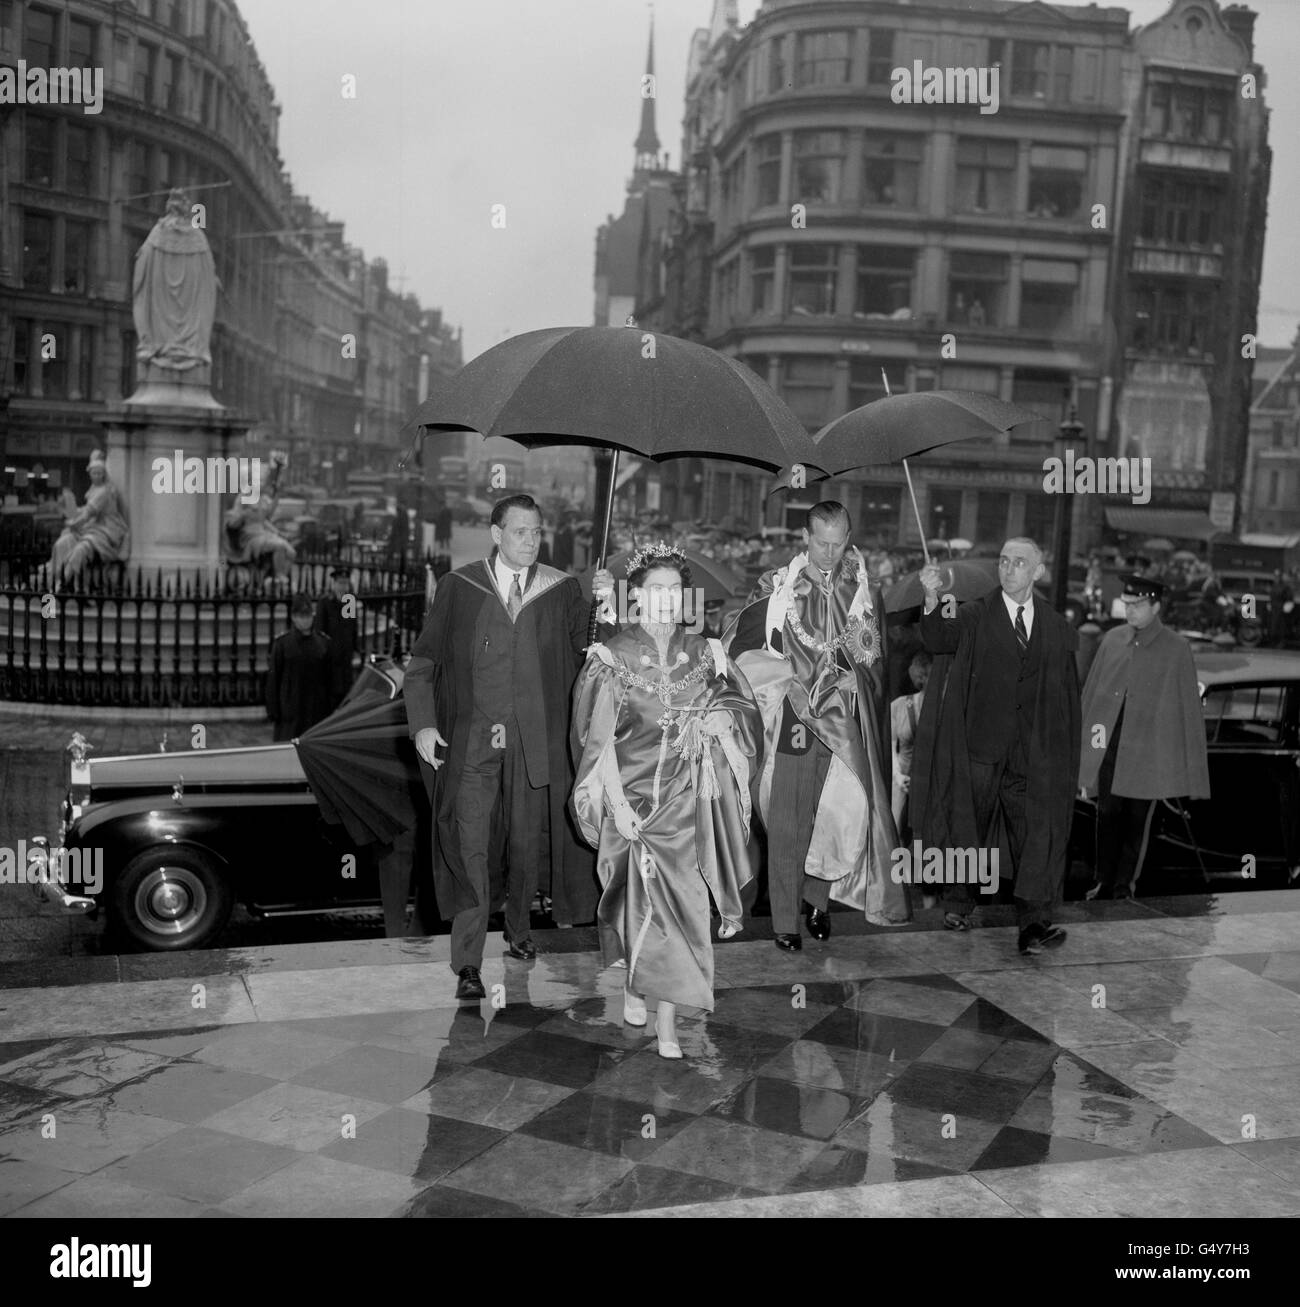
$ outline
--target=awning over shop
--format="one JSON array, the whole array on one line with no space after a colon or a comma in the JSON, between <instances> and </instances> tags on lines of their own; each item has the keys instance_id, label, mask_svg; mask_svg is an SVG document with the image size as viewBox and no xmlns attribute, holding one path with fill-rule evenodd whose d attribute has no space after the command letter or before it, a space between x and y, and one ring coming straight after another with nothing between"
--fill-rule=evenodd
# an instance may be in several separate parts
<instances>
[{"instance_id":1,"label":"awning over shop","mask_svg":"<svg viewBox=\"0 0 1300 1307\"><path fill-rule=\"evenodd\" d=\"M1140 507L1106 507L1105 514L1107 525L1117 532L1153 537L1163 537L1173 540L1188 540L1207 541L1216 536L1230 534L1214 524L1206 513L1187 510Z\"/></svg>"}]
</instances>

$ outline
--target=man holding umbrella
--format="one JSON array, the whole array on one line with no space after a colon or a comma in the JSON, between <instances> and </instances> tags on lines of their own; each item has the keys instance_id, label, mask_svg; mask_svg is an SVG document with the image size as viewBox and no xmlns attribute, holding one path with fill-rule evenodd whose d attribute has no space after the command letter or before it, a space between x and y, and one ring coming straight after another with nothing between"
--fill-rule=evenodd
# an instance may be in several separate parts
<instances>
[{"instance_id":1,"label":"man holding umbrella","mask_svg":"<svg viewBox=\"0 0 1300 1307\"><path fill-rule=\"evenodd\" d=\"M1080 701L1075 655L1077 636L1066 618L1034 599L1033 586L1045 571L1040 548L1030 538L1012 538L1004 544L998 561L1000 589L956 609L949 595L941 609L942 570L930 563L919 574L926 598L920 628L924 645L935 656L915 745L911 789L913 826L924 847L951 850L998 849L1000 875L1014 880L1021 954L1035 954L1064 941L1066 932L1049 920L1063 889L1079 761ZM947 885L944 926L967 931L973 904L969 883Z\"/></svg>"},{"instance_id":2,"label":"man holding umbrella","mask_svg":"<svg viewBox=\"0 0 1300 1307\"><path fill-rule=\"evenodd\" d=\"M891 810L889 709L884 679L887 662L885 615L879 589L871 585L861 553L850 545L851 522L843 504L826 500L810 509L802 550L787 566L765 574L730 627L726 647L749 679L763 713L766 741L758 801L767 832L769 892L776 946L789 952L803 948L797 920L802 902L810 935L821 941L830 936L829 899L851 904L876 924L900 924L910 917L906 888L891 879L891 854L898 841Z\"/></svg>"},{"instance_id":3,"label":"man holding umbrella","mask_svg":"<svg viewBox=\"0 0 1300 1307\"><path fill-rule=\"evenodd\" d=\"M500 870L505 861L505 933L509 956L527 960L537 955L531 936L531 904L548 857L553 914L560 925L592 920L598 896L592 854L579 843L565 808L574 780L568 749L570 695L587 641L589 610L576 579L538 562L543 520L537 503L525 494L498 501L491 514L492 556L463 566L443 578L405 674L404 691L408 722L434 808L434 880L440 913L452 917L451 966L458 976L457 999L482 999L486 993L480 976L489 914L502 897ZM594 578L598 589L612 589L612 575L603 571Z\"/></svg>"}]
</instances>

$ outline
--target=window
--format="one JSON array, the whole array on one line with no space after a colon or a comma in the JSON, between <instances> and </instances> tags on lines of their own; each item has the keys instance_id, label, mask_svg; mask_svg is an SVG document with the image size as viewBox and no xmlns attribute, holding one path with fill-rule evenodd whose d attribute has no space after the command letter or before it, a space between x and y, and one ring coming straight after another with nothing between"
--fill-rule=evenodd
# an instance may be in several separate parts
<instances>
[{"instance_id":1,"label":"window","mask_svg":"<svg viewBox=\"0 0 1300 1307\"><path fill-rule=\"evenodd\" d=\"M778 37L770 42L768 49L768 90L772 93L786 89L788 85L788 73L785 57L785 38Z\"/></svg>"},{"instance_id":2,"label":"window","mask_svg":"<svg viewBox=\"0 0 1300 1307\"><path fill-rule=\"evenodd\" d=\"M34 337L32 320L24 318L13 318L12 385L14 393L24 395L30 393L31 373L31 365L30 352Z\"/></svg>"},{"instance_id":3,"label":"window","mask_svg":"<svg viewBox=\"0 0 1300 1307\"><path fill-rule=\"evenodd\" d=\"M891 86L894 63L894 46L895 34L893 30L872 28L869 34L869 55L867 67L867 83L872 86Z\"/></svg>"},{"instance_id":4,"label":"window","mask_svg":"<svg viewBox=\"0 0 1300 1307\"><path fill-rule=\"evenodd\" d=\"M55 123L53 119L35 115L28 111L26 115L24 179L29 184L44 186L53 186L54 144Z\"/></svg>"},{"instance_id":5,"label":"window","mask_svg":"<svg viewBox=\"0 0 1300 1307\"><path fill-rule=\"evenodd\" d=\"M828 419L832 390L832 361L823 357L786 357L784 362L782 396L791 409L809 430L818 430Z\"/></svg>"},{"instance_id":6,"label":"window","mask_svg":"<svg viewBox=\"0 0 1300 1307\"><path fill-rule=\"evenodd\" d=\"M23 219L22 283L24 288L48 292L51 288L53 237L53 221L51 217L27 211Z\"/></svg>"},{"instance_id":7,"label":"window","mask_svg":"<svg viewBox=\"0 0 1300 1307\"><path fill-rule=\"evenodd\" d=\"M818 316L829 316L835 313L835 294L837 275L837 247L832 245L800 244L790 247L790 284L788 312L793 315Z\"/></svg>"},{"instance_id":8,"label":"window","mask_svg":"<svg viewBox=\"0 0 1300 1307\"><path fill-rule=\"evenodd\" d=\"M720 171L720 211L723 222L728 223L734 220L737 206L741 204L745 157L743 152Z\"/></svg>"},{"instance_id":9,"label":"window","mask_svg":"<svg viewBox=\"0 0 1300 1307\"><path fill-rule=\"evenodd\" d=\"M1050 542L1054 532L1057 508L1062 502L1061 496L1038 493L1029 493L1024 496L1024 522L1022 534L1032 539L1041 547ZM1068 502L1065 506L1068 512Z\"/></svg>"},{"instance_id":10,"label":"window","mask_svg":"<svg viewBox=\"0 0 1300 1307\"><path fill-rule=\"evenodd\" d=\"M64 223L64 252L63 293L83 295L87 293L90 238L90 227L88 223L66 219Z\"/></svg>"},{"instance_id":11,"label":"window","mask_svg":"<svg viewBox=\"0 0 1300 1307\"><path fill-rule=\"evenodd\" d=\"M1272 746L1282 743L1284 727L1284 688L1281 684L1209 687L1204 695L1203 708L1208 743Z\"/></svg>"},{"instance_id":12,"label":"window","mask_svg":"<svg viewBox=\"0 0 1300 1307\"><path fill-rule=\"evenodd\" d=\"M183 6L180 0L162 0L158 17L158 21L177 32L183 32Z\"/></svg>"},{"instance_id":13,"label":"window","mask_svg":"<svg viewBox=\"0 0 1300 1307\"><path fill-rule=\"evenodd\" d=\"M802 32L797 38L797 51L795 67L795 86L842 84L849 81L851 60L851 33L844 31Z\"/></svg>"},{"instance_id":14,"label":"window","mask_svg":"<svg viewBox=\"0 0 1300 1307\"><path fill-rule=\"evenodd\" d=\"M66 153L66 189L76 194L89 195L92 190L92 177L91 134L90 129L68 122L65 126Z\"/></svg>"},{"instance_id":15,"label":"window","mask_svg":"<svg viewBox=\"0 0 1300 1307\"><path fill-rule=\"evenodd\" d=\"M975 538L977 542L1001 542L1006 538L1010 505L1010 492L979 490L977 494L977 508Z\"/></svg>"},{"instance_id":16,"label":"window","mask_svg":"<svg viewBox=\"0 0 1300 1307\"><path fill-rule=\"evenodd\" d=\"M1007 278L1007 258L1003 255L956 251L951 255L949 285L948 321L974 326L1001 325Z\"/></svg>"},{"instance_id":17,"label":"window","mask_svg":"<svg viewBox=\"0 0 1300 1307\"><path fill-rule=\"evenodd\" d=\"M213 75L209 72L204 72L202 79L200 119L205 126L212 126L213 102Z\"/></svg>"},{"instance_id":18,"label":"window","mask_svg":"<svg viewBox=\"0 0 1300 1307\"><path fill-rule=\"evenodd\" d=\"M82 68L91 66L95 63L96 25L77 18L69 18L69 61L72 66Z\"/></svg>"},{"instance_id":19,"label":"window","mask_svg":"<svg viewBox=\"0 0 1300 1307\"><path fill-rule=\"evenodd\" d=\"M844 135L838 131L819 131L815 132L795 132L794 139L795 200L799 202L834 204L841 200L844 159Z\"/></svg>"},{"instance_id":20,"label":"window","mask_svg":"<svg viewBox=\"0 0 1300 1307\"><path fill-rule=\"evenodd\" d=\"M1031 147L1028 204L1028 215L1037 218L1070 218L1077 215L1082 204L1084 183L1088 164L1087 150L1036 145Z\"/></svg>"},{"instance_id":21,"label":"window","mask_svg":"<svg viewBox=\"0 0 1300 1307\"><path fill-rule=\"evenodd\" d=\"M762 207L780 203L781 147L781 137L777 135L770 135L757 139L757 206Z\"/></svg>"},{"instance_id":22,"label":"window","mask_svg":"<svg viewBox=\"0 0 1300 1307\"><path fill-rule=\"evenodd\" d=\"M121 331L121 361L119 377L119 390L122 397L130 396L136 388L136 352L138 341L135 331L131 329Z\"/></svg>"},{"instance_id":23,"label":"window","mask_svg":"<svg viewBox=\"0 0 1300 1307\"><path fill-rule=\"evenodd\" d=\"M855 536L867 542L892 545L896 543L904 490L897 486L873 486L862 484L859 491L858 515L855 524Z\"/></svg>"},{"instance_id":24,"label":"window","mask_svg":"<svg viewBox=\"0 0 1300 1307\"><path fill-rule=\"evenodd\" d=\"M916 209L922 145L921 137L910 136L878 136L870 133L864 147L862 203L866 204L911 209Z\"/></svg>"},{"instance_id":25,"label":"window","mask_svg":"<svg viewBox=\"0 0 1300 1307\"><path fill-rule=\"evenodd\" d=\"M41 385L44 396L64 399L68 392L68 356L71 348L69 327L66 323L47 321L43 323L43 332L53 336L53 348L48 357L43 357L40 362L41 370Z\"/></svg>"},{"instance_id":26,"label":"window","mask_svg":"<svg viewBox=\"0 0 1300 1307\"><path fill-rule=\"evenodd\" d=\"M776 252L775 247L755 250L750 254L751 280L751 312L755 314L769 314L775 312L775 264Z\"/></svg>"},{"instance_id":27,"label":"window","mask_svg":"<svg viewBox=\"0 0 1300 1307\"><path fill-rule=\"evenodd\" d=\"M1057 426L1062 421L1071 388L1071 375L1066 371L1047 369L1018 368L1013 375L1012 402L1036 413L1046 421ZM1027 429L1020 435L1039 437L1026 423ZM1013 437L1017 434L1013 428Z\"/></svg>"},{"instance_id":28,"label":"window","mask_svg":"<svg viewBox=\"0 0 1300 1307\"><path fill-rule=\"evenodd\" d=\"M1139 234L1145 240L1167 243L1211 247L1221 239L1221 214L1224 208L1225 194L1222 188L1156 176L1147 176L1143 179L1140 197Z\"/></svg>"},{"instance_id":29,"label":"window","mask_svg":"<svg viewBox=\"0 0 1300 1307\"><path fill-rule=\"evenodd\" d=\"M149 167L150 156L148 147L144 142L136 140L131 142L129 154L128 195L142 197L153 188ZM143 203L140 198L136 202Z\"/></svg>"},{"instance_id":30,"label":"window","mask_svg":"<svg viewBox=\"0 0 1300 1307\"><path fill-rule=\"evenodd\" d=\"M57 64L56 49L57 15L50 11L35 7L28 7L25 14L22 53L22 57L30 67L50 68Z\"/></svg>"},{"instance_id":31,"label":"window","mask_svg":"<svg viewBox=\"0 0 1300 1307\"><path fill-rule=\"evenodd\" d=\"M730 324L735 318L737 309L740 275L740 260L736 258L718 268L717 276L718 296L718 311L723 324Z\"/></svg>"},{"instance_id":32,"label":"window","mask_svg":"<svg viewBox=\"0 0 1300 1307\"><path fill-rule=\"evenodd\" d=\"M943 488L933 486L929 487L929 530L932 538L945 539L953 539L959 537L962 502L962 490L955 488Z\"/></svg>"},{"instance_id":33,"label":"window","mask_svg":"<svg viewBox=\"0 0 1300 1307\"><path fill-rule=\"evenodd\" d=\"M1071 46L1057 46L1054 50L1054 61L1052 97L1056 102L1068 102L1071 97L1071 89L1074 52Z\"/></svg>"},{"instance_id":34,"label":"window","mask_svg":"<svg viewBox=\"0 0 1300 1307\"><path fill-rule=\"evenodd\" d=\"M1047 43L1030 42L1017 40L1012 43L1011 72L1011 94L1046 99L1048 90L1049 61L1051 48Z\"/></svg>"},{"instance_id":35,"label":"window","mask_svg":"<svg viewBox=\"0 0 1300 1307\"><path fill-rule=\"evenodd\" d=\"M158 155L157 188L162 191L169 188L174 184L175 168L172 152L166 150L159 150Z\"/></svg>"},{"instance_id":36,"label":"window","mask_svg":"<svg viewBox=\"0 0 1300 1307\"><path fill-rule=\"evenodd\" d=\"M902 360L872 359L855 359L850 361L849 384L849 406L851 410L885 397L887 393L897 395L907 392L906 362ZM885 384L886 375L889 382L888 392Z\"/></svg>"},{"instance_id":37,"label":"window","mask_svg":"<svg viewBox=\"0 0 1300 1307\"><path fill-rule=\"evenodd\" d=\"M1178 283L1171 285L1150 283L1136 287L1128 338L1130 347L1141 351L1171 355L1201 354L1207 351L1213 310L1213 297L1210 291Z\"/></svg>"},{"instance_id":38,"label":"window","mask_svg":"<svg viewBox=\"0 0 1300 1307\"><path fill-rule=\"evenodd\" d=\"M956 205L959 212L1011 213L1013 206L1016 178L1017 147L1014 142L960 138L957 148L957 174Z\"/></svg>"},{"instance_id":39,"label":"window","mask_svg":"<svg viewBox=\"0 0 1300 1307\"><path fill-rule=\"evenodd\" d=\"M155 83L157 59L157 48L144 42L138 42L136 50L134 84L135 98L152 107L155 102Z\"/></svg>"},{"instance_id":40,"label":"window","mask_svg":"<svg viewBox=\"0 0 1300 1307\"><path fill-rule=\"evenodd\" d=\"M1178 140L1216 145L1223 141L1227 132L1230 101L1226 91L1204 86L1164 81L1152 81L1147 87L1146 131L1151 135L1171 137Z\"/></svg>"},{"instance_id":41,"label":"window","mask_svg":"<svg viewBox=\"0 0 1300 1307\"><path fill-rule=\"evenodd\" d=\"M182 61L179 56L168 53L164 56L161 93L163 106L170 112L174 112L178 109L181 93Z\"/></svg>"},{"instance_id":42,"label":"window","mask_svg":"<svg viewBox=\"0 0 1300 1307\"><path fill-rule=\"evenodd\" d=\"M968 390L997 396L1000 392L1000 370L995 367L969 365L945 362L943 366L942 384L944 389Z\"/></svg>"},{"instance_id":43,"label":"window","mask_svg":"<svg viewBox=\"0 0 1300 1307\"><path fill-rule=\"evenodd\" d=\"M1073 334L1075 326L1075 307L1080 268L1075 262L1025 258L1022 264L1021 304L1019 327L1039 332L1049 339Z\"/></svg>"},{"instance_id":44,"label":"window","mask_svg":"<svg viewBox=\"0 0 1300 1307\"><path fill-rule=\"evenodd\" d=\"M854 312L855 317L882 317L905 321L911 319L916 250L909 247L887 246L861 246L858 250L858 260Z\"/></svg>"}]
</instances>

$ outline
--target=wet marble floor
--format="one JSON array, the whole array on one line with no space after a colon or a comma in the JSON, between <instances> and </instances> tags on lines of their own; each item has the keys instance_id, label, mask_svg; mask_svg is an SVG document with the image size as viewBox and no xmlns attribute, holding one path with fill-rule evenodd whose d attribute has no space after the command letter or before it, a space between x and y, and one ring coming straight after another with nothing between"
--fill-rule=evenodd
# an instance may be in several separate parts
<instances>
[{"instance_id":1,"label":"wet marble floor","mask_svg":"<svg viewBox=\"0 0 1300 1307\"><path fill-rule=\"evenodd\" d=\"M929 928L841 935L786 955L762 939L718 945L716 1010L681 1016L682 1062L659 1058L652 1033L621 1022L622 974L589 952L542 953L532 964L507 959L491 937L483 1003L456 1004L445 940L353 942L205 955L119 970L114 980L0 988L0 1214L19 1216L923 1215L1300 1216L1300 898L1284 890L1124 915L1100 905L1071 905L1066 946L1027 960L1016 953L1014 926L991 925L960 936Z\"/></svg>"}]
</instances>

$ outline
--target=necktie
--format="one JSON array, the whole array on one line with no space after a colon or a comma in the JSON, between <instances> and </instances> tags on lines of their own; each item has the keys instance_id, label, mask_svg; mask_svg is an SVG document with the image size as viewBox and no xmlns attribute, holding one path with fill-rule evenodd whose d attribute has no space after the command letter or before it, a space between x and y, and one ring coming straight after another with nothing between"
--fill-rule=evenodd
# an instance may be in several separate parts
<instances>
[{"instance_id":1,"label":"necktie","mask_svg":"<svg viewBox=\"0 0 1300 1307\"><path fill-rule=\"evenodd\" d=\"M522 591L518 572L514 572L507 604L509 617L513 623L522 607L523 602Z\"/></svg>"},{"instance_id":2,"label":"necktie","mask_svg":"<svg viewBox=\"0 0 1300 1307\"><path fill-rule=\"evenodd\" d=\"M1015 632L1020 654L1022 659L1026 656L1029 639L1023 616L1024 612L1024 606L1019 606L1017 610L1015 622Z\"/></svg>"}]
</instances>

